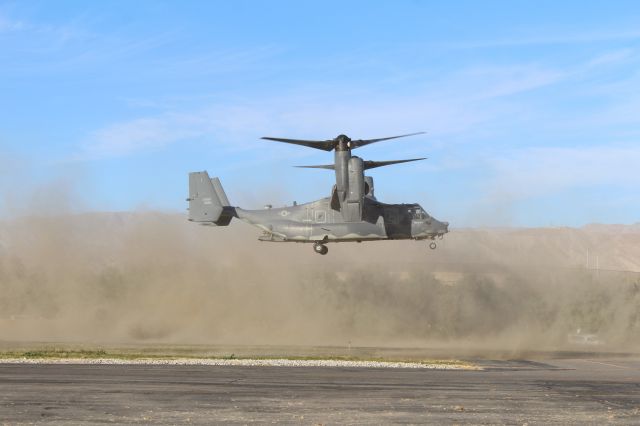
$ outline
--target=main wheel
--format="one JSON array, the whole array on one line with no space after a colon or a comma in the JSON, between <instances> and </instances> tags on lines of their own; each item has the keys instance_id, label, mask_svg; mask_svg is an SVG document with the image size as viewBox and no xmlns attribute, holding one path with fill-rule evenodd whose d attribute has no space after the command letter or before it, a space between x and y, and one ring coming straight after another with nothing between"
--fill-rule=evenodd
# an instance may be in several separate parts
<instances>
[{"instance_id":1,"label":"main wheel","mask_svg":"<svg viewBox=\"0 0 640 426\"><path fill-rule=\"evenodd\" d=\"M318 243L314 243L314 251L319 254L323 255L327 254L328 250L328 248L322 244L317 242Z\"/></svg>"},{"instance_id":2,"label":"main wheel","mask_svg":"<svg viewBox=\"0 0 640 426\"><path fill-rule=\"evenodd\" d=\"M436 249L437 246L435 242L431 242L429 245L430 248L432 249Z\"/></svg>"}]
</instances>

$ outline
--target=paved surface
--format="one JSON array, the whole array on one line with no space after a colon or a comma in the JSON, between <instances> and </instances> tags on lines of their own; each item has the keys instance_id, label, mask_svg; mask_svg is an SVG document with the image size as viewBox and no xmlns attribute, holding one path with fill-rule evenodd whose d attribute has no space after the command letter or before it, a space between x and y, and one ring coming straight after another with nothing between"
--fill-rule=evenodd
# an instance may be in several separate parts
<instances>
[{"instance_id":1,"label":"paved surface","mask_svg":"<svg viewBox=\"0 0 640 426\"><path fill-rule=\"evenodd\" d=\"M10 424L34 422L79 423L96 422L139 423L252 423L352 424L356 423L511 424L640 424L640 360L594 358L553 360L542 362L518 361L483 361L484 371L455 371L306 367L145 366L135 365L18 365L0 364L0 420Z\"/></svg>"}]
</instances>

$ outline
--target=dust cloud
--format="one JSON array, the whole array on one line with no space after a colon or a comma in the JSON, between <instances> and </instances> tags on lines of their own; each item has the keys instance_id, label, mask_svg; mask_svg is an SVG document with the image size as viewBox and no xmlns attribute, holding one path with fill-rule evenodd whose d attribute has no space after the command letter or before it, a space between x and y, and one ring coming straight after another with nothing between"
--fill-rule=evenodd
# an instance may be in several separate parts
<instances>
[{"instance_id":1,"label":"dust cloud","mask_svg":"<svg viewBox=\"0 0 640 426\"><path fill-rule=\"evenodd\" d=\"M187 222L184 215L150 212L29 215L0 222L0 340L25 341L108 343L172 343L189 344L426 347L491 348L510 350L554 350L572 348L567 336L571 333L594 334L599 344L588 349L637 350L640 327L640 274L610 270L640 270L640 229L639 225L543 229L463 229L451 231L434 252L424 243L411 241L332 244L328 256L314 254L310 245L256 242L258 230L238 221L225 228L203 227Z\"/></svg>"}]
</instances>

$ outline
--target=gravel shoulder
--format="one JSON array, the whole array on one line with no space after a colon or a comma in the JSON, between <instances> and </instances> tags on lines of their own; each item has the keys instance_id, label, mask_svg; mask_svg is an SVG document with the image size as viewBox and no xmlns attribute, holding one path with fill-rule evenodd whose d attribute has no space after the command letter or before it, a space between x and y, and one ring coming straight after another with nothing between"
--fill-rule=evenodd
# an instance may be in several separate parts
<instances>
[{"instance_id":1,"label":"gravel shoulder","mask_svg":"<svg viewBox=\"0 0 640 426\"><path fill-rule=\"evenodd\" d=\"M203 366L246 366L269 367L332 367L365 368L427 369L446 370L482 370L477 366L469 363L453 361L415 362L368 360L309 359L232 359L198 358L173 358L169 359L147 358L130 359L110 358L61 358L45 357L41 358L19 357L17 358L0 358L0 363L11 364L53 364L110 365L172 365Z\"/></svg>"}]
</instances>

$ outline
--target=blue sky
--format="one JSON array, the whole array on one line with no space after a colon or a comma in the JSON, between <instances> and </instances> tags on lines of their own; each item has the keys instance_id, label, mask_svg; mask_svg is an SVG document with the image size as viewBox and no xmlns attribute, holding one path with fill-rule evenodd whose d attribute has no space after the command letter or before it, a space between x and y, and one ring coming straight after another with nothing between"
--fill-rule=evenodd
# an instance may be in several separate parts
<instances>
[{"instance_id":1,"label":"blue sky","mask_svg":"<svg viewBox=\"0 0 640 426\"><path fill-rule=\"evenodd\" d=\"M75 211L153 209L184 211L188 171L205 170L220 177L232 202L247 208L307 201L328 195L334 178L328 171L294 169L293 165L330 163L332 156L323 152L259 140L261 136L327 139L342 133L361 139L426 130L426 135L380 143L355 151L365 159L388 160L427 156L427 161L372 170L379 199L388 202L419 202L432 214L457 226L579 226L590 222L631 223L640 221L640 4L636 1L595 2L573 1L445 2L411 1L294 2L18 1L0 3L0 212L4 215L69 208Z\"/></svg>"}]
</instances>

